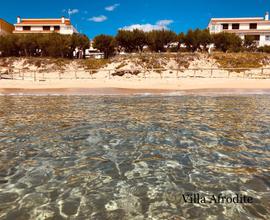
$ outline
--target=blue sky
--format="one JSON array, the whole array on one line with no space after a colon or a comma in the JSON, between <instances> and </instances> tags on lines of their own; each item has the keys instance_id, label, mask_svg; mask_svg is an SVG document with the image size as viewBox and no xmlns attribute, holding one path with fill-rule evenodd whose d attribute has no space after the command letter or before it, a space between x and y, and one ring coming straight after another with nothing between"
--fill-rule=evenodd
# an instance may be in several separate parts
<instances>
[{"instance_id":1,"label":"blue sky","mask_svg":"<svg viewBox=\"0 0 270 220\"><path fill-rule=\"evenodd\" d=\"M32 0L11 0L1 2L0 13L0 17L11 23L15 23L18 15L24 18L49 18L60 17L63 15L68 17L68 11L72 21L79 31L85 33L91 38L101 33L114 35L120 27L130 29L134 27L138 27L146 30L162 28L167 28L173 30L178 33L182 31L185 32L191 28L206 28L211 17L233 17L264 16L265 11L270 11L270 0L48 0L44 1Z\"/></svg>"}]
</instances>

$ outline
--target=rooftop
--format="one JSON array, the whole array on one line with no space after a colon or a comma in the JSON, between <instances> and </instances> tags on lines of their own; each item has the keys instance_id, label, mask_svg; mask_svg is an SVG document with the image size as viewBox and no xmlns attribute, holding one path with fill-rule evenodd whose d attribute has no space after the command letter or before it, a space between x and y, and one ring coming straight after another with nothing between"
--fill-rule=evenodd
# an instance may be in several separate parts
<instances>
[{"instance_id":1,"label":"rooftop","mask_svg":"<svg viewBox=\"0 0 270 220\"><path fill-rule=\"evenodd\" d=\"M249 22L248 23L252 22L261 23L265 23L269 24L270 22L269 18L269 14L270 13L266 12L265 17L251 17L229 18L212 18L210 22L215 23L223 22L230 23L245 23Z\"/></svg>"},{"instance_id":2,"label":"rooftop","mask_svg":"<svg viewBox=\"0 0 270 220\"><path fill-rule=\"evenodd\" d=\"M16 26L23 25L59 25L63 24L67 25L71 25L71 23L70 19L66 18L50 18L52 19L44 18L22 18L18 17L17 20Z\"/></svg>"}]
</instances>

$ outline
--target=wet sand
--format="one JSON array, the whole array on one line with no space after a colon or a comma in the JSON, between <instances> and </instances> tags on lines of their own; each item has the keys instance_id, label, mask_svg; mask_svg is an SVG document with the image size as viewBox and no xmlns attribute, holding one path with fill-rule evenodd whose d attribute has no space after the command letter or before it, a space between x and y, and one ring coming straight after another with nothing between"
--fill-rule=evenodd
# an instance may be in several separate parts
<instances>
[{"instance_id":1,"label":"wet sand","mask_svg":"<svg viewBox=\"0 0 270 220\"><path fill-rule=\"evenodd\" d=\"M112 88L91 88L87 89L83 88L71 89L16 89L10 88L12 89L0 89L0 95L53 95L51 96L58 95L119 95L123 96L128 95L173 95L177 96L182 95L200 95L204 96L213 95L233 95L264 94L270 94L270 89L203 89L181 90L171 90L149 89L134 89Z\"/></svg>"}]
</instances>

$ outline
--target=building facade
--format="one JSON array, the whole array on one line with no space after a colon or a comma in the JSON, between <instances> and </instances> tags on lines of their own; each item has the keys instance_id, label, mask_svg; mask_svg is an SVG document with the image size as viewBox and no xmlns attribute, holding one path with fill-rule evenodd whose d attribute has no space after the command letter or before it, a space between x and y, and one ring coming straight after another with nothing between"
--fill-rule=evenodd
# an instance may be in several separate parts
<instances>
[{"instance_id":1,"label":"building facade","mask_svg":"<svg viewBox=\"0 0 270 220\"><path fill-rule=\"evenodd\" d=\"M12 34L13 30L14 30L14 26L11 24L10 24L4 20L0 18L0 35L3 35Z\"/></svg>"},{"instance_id":2,"label":"building facade","mask_svg":"<svg viewBox=\"0 0 270 220\"><path fill-rule=\"evenodd\" d=\"M70 19L65 18L63 17L59 19L23 19L19 17L17 17L17 23L13 26L15 26L15 30L12 32L16 34L23 33L57 33L65 35L71 35L78 32L71 23Z\"/></svg>"},{"instance_id":3,"label":"building facade","mask_svg":"<svg viewBox=\"0 0 270 220\"><path fill-rule=\"evenodd\" d=\"M217 34L215 33L226 32L233 33L237 34L243 41L247 36L253 36L257 44L257 46L261 46L270 45L270 28L269 13L267 12L264 17L260 17L240 18L212 18L209 23L208 28L211 34Z\"/></svg>"},{"instance_id":4,"label":"building facade","mask_svg":"<svg viewBox=\"0 0 270 220\"><path fill-rule=\"evenodd\" d=\"M90 45L89 49L86 49L85 52L85 57L87 58L102 59L104 58L104 53L99 51L99 50L94 48L93 45L93 41L90 41Z\"/></svg>"}]
</instances>

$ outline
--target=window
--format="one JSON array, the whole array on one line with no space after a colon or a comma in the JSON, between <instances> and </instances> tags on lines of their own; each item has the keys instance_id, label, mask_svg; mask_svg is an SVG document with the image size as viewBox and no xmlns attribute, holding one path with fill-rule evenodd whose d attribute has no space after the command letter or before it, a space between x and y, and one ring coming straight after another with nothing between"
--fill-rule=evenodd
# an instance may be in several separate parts
<instances>
[{"instance_id":1,"label":"window","mask_svg":"<svg viewBox=\"0 0 270 220\"><path fill-rule=\"evenodd\" d=\"M43 31L50 31L50 26L43 26Z\"/></svg>"},{"instance_id":2,"label":"window","mask_svg":"<svg viewBox=\"0 0 270 220\"><path fill-rule=\"evenodd\" d=\"M229 24L222 24L223 31L224 30L228 30L229 28Z\"/></svg>"},{"instance_id":3,"label":"window","mask_svg":"<svg viewBox=\"0 0 270 220\"><path fill-rule=\"evenodd\" d=\"M232 24L232 29L235 30L240 28L240 24L235 23L237 24Z\"/></svg>"},{"instance_id":4,"label":"window","mask_svg":"<svg viewBox=\"0 0 270 220\"><path fill-rule=\"evenodd\" d=\"M255 41L260 41L260 35L255 35L254 38L255 36Z\"/></svg>"},{"instance_id":5,"label":"window","mask_svg":"<svg viewBox=\"0 0 270 220\"><path fill-rule=\"evenodd\" d=\"M250 25L250 29L257 29L257 23L251 23Z\"/></svg>"},{"instance_id":6,"label":"window","mask_svg":"<svg viewBox=\"0 0 270 220\"><path fill-rule=\"evenodd\" d=\"M54 31L60 31L60 26L54 26Z\"/></svg>"},{"instance_id":7,"label":"window","mask_svg":"<svg viewBox=\"0 0 270 220\"><path fill-rule=\"evenodd\" d=\"M260 41L260 35L245 35L245 39L248 39L254 41Z\"/></svg>"},{"instance_id":8,"label":"window","mask_svg":"<svg viewBox=\"0 0 270 220\"><path fill-rule=\"evenodd\" d=\"M30 31L31 29L31 27L29 26L23 26L23 31Z\"/></svg>"},{"instance_id":9,"label":"window","mask_svg":"<svg viewBox=\"0 0 270 220\"><path fill-rule=\"evenodd\" d=\"M265 38L266 41L270 41L270 35L266 35Z\"/></svg>"},{"instance_id":10,"label":"window","mask_svg":"<svg viewBox=\"0 0 270 220\"><path fill-rule=\"evenodd\" d=\"M245 39L250 39L251 40L252 38L252 41L260 41L260 35L245 35ZM269 37L270 37L270 36L269 35Z\"/></svg>"}]
</instances>

